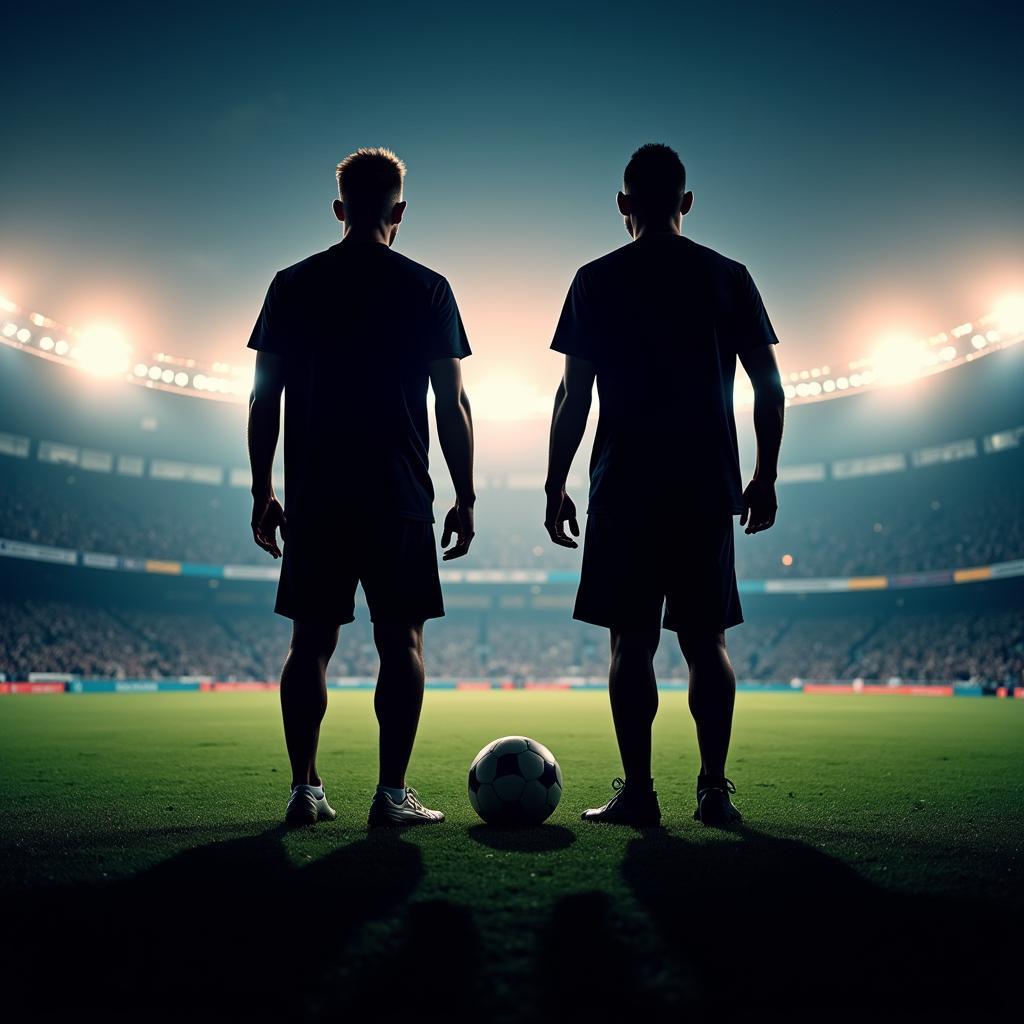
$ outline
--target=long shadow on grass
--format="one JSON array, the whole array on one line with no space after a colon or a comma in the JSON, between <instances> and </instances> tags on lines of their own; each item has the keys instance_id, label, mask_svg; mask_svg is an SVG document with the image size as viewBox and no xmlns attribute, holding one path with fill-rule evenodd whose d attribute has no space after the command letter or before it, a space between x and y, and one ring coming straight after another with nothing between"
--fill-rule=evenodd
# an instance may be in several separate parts
<instances>
[{"instance_id":1,"label":"long shadow on grass","mask_svg":"<svg viewBox=\"0 0 1024 1024\"><path fill-rule=\"evenodd\" d=\"M481 824L469 827L467 833L472 840L493 849L508 852L532 853L537 852L549 852L568 848L575 840L575 833L565 827L557 825L545 825L534 827L502 827Z\"/></svg>"},{"instance_id":2,"label":"long shadow on grass","mask_svg":"<svg viewBox=\"0 0 1024 1024\"><path fill-rule=\"evenodd\" d=\"M282 844L282 829L275 828L259 835L192 848L133 878L108 885L53 886L20 891L4 899L0 949L9 982L5 987L5 1004L22 1006L37 1018L93 1017L100 1010L106 1020L297 1020L334 1013L350 995L325 981L345 956L346 945L360 926L398 914L423 877L420 849L392 831L378 831L296 868ZM422 947L422 911L413 920L408 942ZM465 922L456 922L449 931L462 935Z\"/></svg>"},{"instance_id":3,"label":"long shadow on grass","mask_svg":"<svg viewBox=\"0 0 1024 1024\"><path fill-rule=\"evenodd\" d=\"M746 829L690 843L656 829L630 841L622 867L623 876L657 928L676 967L690 981L686 1005L696 1013L830 1019L869 1015L888 1019L898 1011L914 1018L957 1011L974 1016L1005 1003L1008 981L995 966L995 951L1011 948L1010 917L989 904L890 892L864 879L849 866L805 844Z\"/></svg>"}]
</instances>

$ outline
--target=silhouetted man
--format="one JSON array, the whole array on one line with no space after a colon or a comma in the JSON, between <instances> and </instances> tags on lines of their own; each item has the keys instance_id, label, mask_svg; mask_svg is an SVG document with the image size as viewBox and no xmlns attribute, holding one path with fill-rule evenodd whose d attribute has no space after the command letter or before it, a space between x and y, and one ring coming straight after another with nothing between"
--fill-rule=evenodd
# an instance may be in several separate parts
<instances>
[{"instance_id":1,"label":"silhouetted man","mask_svg":"<svg viewBox=\"0 0 1024 1024\"><path fill-rule=\"evenodd\" d=\"M610 700L626 780L614 780L615 794L606 805L583 812L585 821L654 825L661 819L651 773L651 728L659 704L653 665L662 626L676 633L689 669L689 705L695 721L701 758L695 817L708 825L727 825L741 819L729 796L736 790L725 774L736 682L727 654L724 631L742 621L734 567L733 516L739 514L748 534L771 528L777 511L775 484L784 413L784 397L773 349L778 340L746 267L682 236L682 219L693 206L682 162L670 147L651 144L637 150L627 165L617 203L633 242L579 269L571 285L551 347L565 355L564 375L556 395L551 432L545 525L554 543L576 548L577 510L564 489L568 472L585 430L596 378L601 411L590 466L591 487L581 578L573 617L610 629ZM752 481L742 490L733 409L733 389L737 355L754 386L757 465Z\"/></svg>"},{"instance_id":2,"label":"silhouetted man","mask_svg":"<svg viewBox=\"0 0 1024 1024\"><path fill-rule=\"evenodd\" d=\"M426 808L406 783L406 772L418 725L424 689L423 628L426 619L444 615L433 533L433 490L428 471L427 380L433 388L439 438L457 495L442 532L445 560L460 557L468 551L474 533L473 434L470 407L462 386L460 360L471 353L454 296L445 278L391 250L407 205L402 198L405 166L390 150L361 149L338 164L335 215L344 225L343 241L275 275L248 345L258 351L249 419L249 445L253 484L252 530L256 544L278 558L278 527L285 543L275 611L294 620L291 644L281 677L281 702L293 783L285 821L300 825L333 818L316 764L319 729L327 707L326 670L342 625L353 621L356 583L363 584L380 661L374 704L379 726L379 783L369 811L369 825L434 823L444 820L443 813ZM285 396L285 509L279 504L272 485L272 465L279 432L281 393Z\"/></svg>"}]
</instances>

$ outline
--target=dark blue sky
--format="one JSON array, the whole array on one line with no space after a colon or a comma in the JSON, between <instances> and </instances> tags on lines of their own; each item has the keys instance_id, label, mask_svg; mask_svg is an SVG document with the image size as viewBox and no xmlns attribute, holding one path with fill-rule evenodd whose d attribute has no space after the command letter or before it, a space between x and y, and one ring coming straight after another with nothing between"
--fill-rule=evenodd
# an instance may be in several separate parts
<instances>
[{"instance_id":1,"label":"dark blue sky","mask_svg":"<svg viewBox=\"0 0 1024 1024\"><path fill-rule=\"evenodd\" d=\"M100 316L122 322L140 348L238 359L272 271L336 240L331 211L334 162L360 144L388 144L407 160L409 213L398 240L401 250L450 276L478 354L470 379L512 372L546 387L557 366L545 351L562 296L576 265L627 241L612 202L628 153L644 140L668 141L683 155L697 200L685 232L749 265L784 341L783 367L833 363L866 353L887 328L932 333L983 312L999 292L1024 284L1024 210L1020 17L1006 4L863 5L637 4L377 5L364 17L352 5L145 7L43 5L6 16L4 154L0 167L0 294L78 325Z\"/></svg>"}]
</instances>

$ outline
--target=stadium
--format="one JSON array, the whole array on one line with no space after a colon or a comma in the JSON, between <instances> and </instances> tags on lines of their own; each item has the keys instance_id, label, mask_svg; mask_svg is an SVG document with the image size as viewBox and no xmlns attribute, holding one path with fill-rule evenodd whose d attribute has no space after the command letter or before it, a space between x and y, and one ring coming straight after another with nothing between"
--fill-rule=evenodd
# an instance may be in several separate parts
<instances>
[{"instance_id":1,"label":"stadium","mask_svg":"<svg viewBox=\"0 0 1024 1024\"><path fill-rule=\"evenodd\" d=\"M1024 861L1024 141L1019 130L1021 12L1007 4L528 4L82 5L57 2L7 11L0 216L0 1018L11 1021L596 1024L756 1021L1005 1021L1019 1015ZM560 523L601 524L600 487L614 512L575 549ZM737 621L727 522L702 515L730 507L742 624ZM357 578L355 618L331 644ZM655 597L671 625L654 630Z\"/></svg>"},{"instance_id":2,"label":"stadium","mask_svg":"<svg viewBox=\"0 0 1024 1024\"><path fill-rule=\"evenodd\" d=\"M738 570L749 622L730 633L730 648L743 686L770 688L1013 695L1024 681L1024 525L1019 514L1024 497L1020 299L1009 295L988 314L925 339L905 339L842 368L816 367L787 372L790 422L780 479L782 517L769 535L737 538ZM4 298L3 342L3 535L4 581L0 667L7 690L101 691L249 688L275 684L287 648L288 624L270 615L278 567L251 543L242 403L252 383L243 367L200 366L185 356L134 353L114 334L86 336ZM481 414L480 537L467 559L441 571L449 615L430 626L429 686L452 688L606 687L607 657L601 630L569 621L580 555L551 546L542 530L543 419L489 421ZM377 667L365 615L344 632L332 669L332 687L372 687ZM664 686L686 683L681 654L665 644L657 667ZM747 413L752 396L737 388L742 450L749 457L754 443ZM435 513L441 518L450 498L440 486Z\"/></svg>"}]
</instances>

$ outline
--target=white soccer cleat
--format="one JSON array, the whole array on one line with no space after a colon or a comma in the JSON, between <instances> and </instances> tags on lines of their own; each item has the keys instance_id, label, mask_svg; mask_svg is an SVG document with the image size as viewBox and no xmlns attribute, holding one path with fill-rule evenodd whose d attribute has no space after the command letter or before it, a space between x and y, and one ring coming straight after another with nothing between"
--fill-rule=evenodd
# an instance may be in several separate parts
<instances>
[{"instance_id":1,"label":"white soccer cleat","mask_svg":"<svg viewBox=\"0 0 1024 1024\"><path fill-rule=\"evenodd\" d=\"M285 822L290 826L312 825L323 820L332 820L336 818L336 812L327 801L323 788L302 784L294 785L286 809Z\"/></svg>"},{"instance_id":2,"label":"white soccer cleat","mask_svg":"<svg viewBox=\"0 0 1024 1024\"><path fill-rule=\"evenodd\" d=\"M396 802L385 793L377 792L372 801L368 819L368 827L419 825L441 823L446 819L442 812L425 807L420 801L417 791L407 786L405 799L401 802Z\"/></svg>"}]
</instances>

